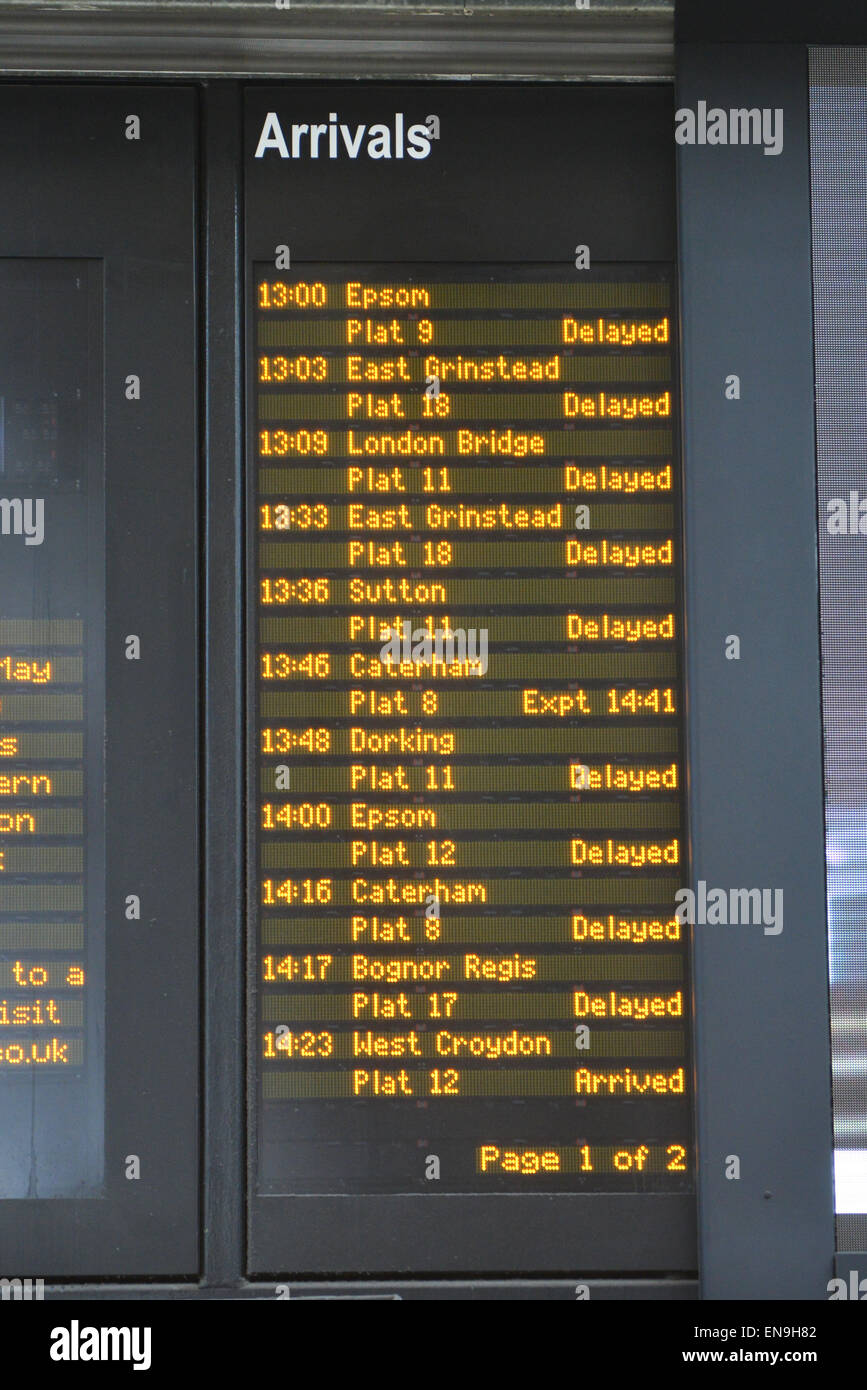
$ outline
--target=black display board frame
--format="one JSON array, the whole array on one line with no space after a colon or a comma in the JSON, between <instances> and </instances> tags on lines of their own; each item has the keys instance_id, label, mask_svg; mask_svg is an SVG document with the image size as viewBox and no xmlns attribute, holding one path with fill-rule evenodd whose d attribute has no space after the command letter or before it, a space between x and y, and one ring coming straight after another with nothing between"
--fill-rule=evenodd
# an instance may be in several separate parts
<instances>
[{"instance_id":1,"label":"black display board frame","mask_svg":"<svg viewBox=\"0 0 867 1390\"><path fill-rule=\"evenodd\" d=\"M554 272L574 274L575 246L586 244L595 263L676 261L671 89L663 86L632 88L550 86L529 95L519 83L484 87L444 84L250 86L246 91L244 137L245 197L244 257L246 305L252 305L252 268L288 244L294 265L307 261L409 262L476 263L549 263ZM595 1274L687 1273L695 1268L695 1198L688 1194L534 1194L257 1195L254 1184L256 1133L255 1085L248 1075L248 1273L254 1277L337 1274L456 1276L505 1273L520 1267L548 1276L571 1267ZM438 114L441 134L426 159L284 159L272 151L255 157L269 111L283 122L327 120L331 110L348 124L392 121L394 111L405 111L407 124ZM245 386L247 459L254 460L255 355L248 345ZM248 855L248 965L253 970L257 873ZM253 709L255 672L248 661L247 702ZM254 1059L257 1049L250 1009L247 1052ZM247 825L259 798L248 781Z\"/></svg>"},{"instance_id":2,"label":"black display board frame","mask_svg":"<svg viewBox=\"0 0 867 1390\"><path fill-rule=\"evenodd\" d=\"M101 266L106 514L106 994L105 1177L102 1196L12 1199L0 1203L0 1247L4 1277L70 1278L193 1277L199 1267L199 1009L199 883L197 666L198 430L195 250L197 99L194 89L89 84L77 86L13 83L0 87L0 168L4 190L0 256L83 259ZM140 638L140 659L127 659L127 636ZM128 377L139 377L140 399L127 396ZM128 898L139 898L140 916L128 916Z\"/></svg>"}]
</instances>

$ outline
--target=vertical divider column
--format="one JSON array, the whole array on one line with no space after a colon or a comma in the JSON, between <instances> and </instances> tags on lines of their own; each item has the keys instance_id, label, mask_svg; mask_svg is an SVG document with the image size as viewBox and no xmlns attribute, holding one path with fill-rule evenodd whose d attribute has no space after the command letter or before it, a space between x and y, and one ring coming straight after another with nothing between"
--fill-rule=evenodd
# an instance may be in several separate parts
<instances>
[{"instance_id":1,"label":"vertical divider column","mask_svg":"<svg viewBox=\"0 0 867 1390\"><path fill-rule=\"evenodd\" d=\"M239 95L237 83L208 84L202 92L200 262L201 382L203 418L204 650L203 836L205 949L203 973L204 1057L203 1273L205 1285L232 1285L242 1279L245 1195L244 1049L243 744L243 589L239 235L239 206L241 177Z\"/></svg>"},{"instance_id":2,"label":"vertical divider column","mask_svg":"<svg viewBox=\"0 0 867 1390\"><path fill-rule=\"evenodd\" d=\"M700 1269L703 1298L825 1298L833 1253L830 1075L820 696L806 48L719 45L679 47L677 108L684 432L687 671L693 865ZM730 910L734 893L762 889L761 920L736 924ZM721 920L710 908L712 890L722 890L726 907Z\"/></svg>"}]
</instances>

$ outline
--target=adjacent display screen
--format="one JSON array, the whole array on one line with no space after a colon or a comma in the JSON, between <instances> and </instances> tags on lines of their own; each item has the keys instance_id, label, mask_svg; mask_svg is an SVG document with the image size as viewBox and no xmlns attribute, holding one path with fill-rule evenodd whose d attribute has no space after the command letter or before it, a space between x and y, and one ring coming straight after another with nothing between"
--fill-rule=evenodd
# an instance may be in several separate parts
<instances>
[{"instance_id":1,"label":"adjacent display screen","mask_svg":"<svg viewBox=\"0 0 867 1390\"><path fill-rule=\"evenodd\" d=\"M867 416L861 380L863 327L867 306L864 277L867 266L860 230L867 182L867 55L863 48L811 49L810 128L813 294L814 309L818 496L818 543L821 619L826 846L837 1249L862 1252L867 1244L867 939L864 926L867 909L867 777L865 683L867 679L867 572L863 552L867 530L863 458Z\"/></svg>"},{"instance_id":2,"label":"adjacent display screen","mask_svg":"<svg viewBox=\"0 0 867 1390\"><path fill-rule=\"evenodd\" d=\"M290 274L258 262L253 279L255 356L249 511L251 837L260 1192L689 1191L693 1177L687 931L674 914L674 893L688 880L683 808L681 540L673 282L669 267L616 264L573 273L560 266L294 265Z\"/></svg>"},{"instance_id":3,"label":"adjacent display screen","mask_svg":"<svg viewBox=\"0 0 867 1390\"><path fill-rule=\"evenodd\" d=\"M1 260L0 265L0 958L0 1084L4 1122L0 1139L0 1195L7 1197L82 1195L99 1187L103 1168L104 789L104 492L99 427L101 277L97 263L84 261Z\"/></svg>"}]
</instances>

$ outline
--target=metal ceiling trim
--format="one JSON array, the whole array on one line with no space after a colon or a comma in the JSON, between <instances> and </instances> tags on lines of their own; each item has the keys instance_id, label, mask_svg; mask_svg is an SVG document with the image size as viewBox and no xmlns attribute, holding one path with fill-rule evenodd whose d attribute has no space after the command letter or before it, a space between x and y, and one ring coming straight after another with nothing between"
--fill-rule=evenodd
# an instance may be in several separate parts
<instances>
[{"instance_id":1,"label":"metal ceiling trim","mask_svg":"<svg viewBox=\"0 0 867 1390\"><path fill-rule=\"evenodd\" d=\"M196 77L201 78L305 78L591 80L649 81L672 80L674 71L674 29L672 8L663 4L644 9L492 9L437 12L349 6L294 6L279 9L277 3L161 3L157 0L88 6L0 2L0 76Z\"/></svg>"}]
</instances>

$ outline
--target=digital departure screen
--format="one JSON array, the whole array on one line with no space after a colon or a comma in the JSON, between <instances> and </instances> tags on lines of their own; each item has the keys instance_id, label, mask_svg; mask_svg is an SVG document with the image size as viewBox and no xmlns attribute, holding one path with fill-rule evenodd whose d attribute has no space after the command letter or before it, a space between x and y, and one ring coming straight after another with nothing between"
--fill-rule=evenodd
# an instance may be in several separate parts
<instances>
[{"instance_id":1,"label":"digital departure screen","mask_svg":"<svg viewBox=\"0 0 867 1390\"><path fill-rule=\"evenodd\" d=\"M671 277L656 266L618 265L571 278L555 267L305 265L288 276L258 263L255 278L256 384L251 606L256 794L251 813L258 905L256 972L260 1191L310 1193L526 1190L685 1191L692 1183L686 930L675 917L674 894L684 879L679 493Z\"/></svg>"},{"instance_id":2,"label":"digital departure screen","mask_svg":"<svg viewBox=\"0 0 867 1390\"><path fill-rule=\"evenodd\" d=\"M88 261L4 260L0 262L0 830L0 1087L4 1088L0 1164L4 1197L79 1195L100 1185L103 1166L104 790L104 488L99 423L101 285L98 266Z\"/></svg>"}]
</instances>

